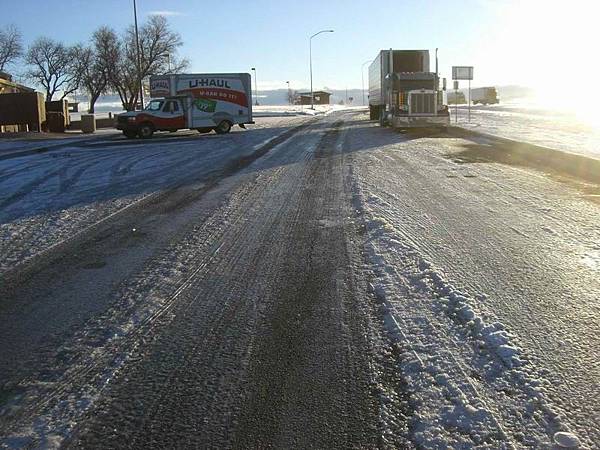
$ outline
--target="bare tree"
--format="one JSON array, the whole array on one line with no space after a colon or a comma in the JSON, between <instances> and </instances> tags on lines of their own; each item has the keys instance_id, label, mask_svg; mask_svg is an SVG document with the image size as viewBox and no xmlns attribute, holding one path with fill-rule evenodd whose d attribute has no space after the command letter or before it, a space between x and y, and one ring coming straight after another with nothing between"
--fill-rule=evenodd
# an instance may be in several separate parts
<instances>
[{"instance_id":1,"label":"bare tree","mask_svg":"<svg viewBox=\"0 0 600 450\"><path fill-rule=\"evenodd\" d=\"M4 71L9 64L14 63L17 59L21 57L23 52L22 37L18 29L13 25L8 25L5 30L0 30L0 71Z\"/></svg>"},{"instance_id":2,"label":"bare tree","mask_svg":"<svg viewBox=\"0 0 600 450\"><path fill-rule=\"evenodd\" d=\"M109 83L112 89L119 95L123 108L128 111L134 110L137 102L140 88L140 82L139 73L137 69L137 57L135 41L131 42L127 35L122 42L117 42L116 48L117 54L117 58L114 65L109 72Z\"/></svg>"},{"instance_id":3,"label":"bare tree","mask_svg":"<svg viewBox=\"0 0 600 450\"><path fill-rule=\"evenodd\" d=\"M92 114L95 110L95 104L101 94L107 91L111 72L115 70L117 64L119 59L119 48L118 37L114 31L107 27L102 27L95 31L92 37L91 47L81 49L79 54L82 74L81 83L89 96L89 103L88 112Z\"/></svg>"},{"instance_id":4,"label":"bare tree","mask_svg":"<svg viewBox=\"0 0 600 450\"><path fill-rule=\"evenodd\" d=\"M62 92L61 99L77 90L81 82L83 65L85 61L84 55L85 50L82 46L66 47L61 43L46 37L42 37L35 40L28 50L25 56L25 62L31 67L27 73L29 78L39 83L46 90L46 100L50 102L58 91Z\"/></svg>"},{"instance_id":5,"label":"bare tree","mask_svg":"<svg viewBox=\"0 0 600 450\"><path fill-rule=\"evenodd\" d=\"M142 26L139 31L140 59L140 70L138 71L136 40L134 27L130 27L125 33L119 48L119 61L110 75L110 84L119 95L124 109L133 110L139 99L140 85L145 78L154 75L185 70L189 64L187 59L177 59L177 50L182 44L181 38L179 34L171 30L165 17L156 15L150 17L147 23Z\"/></svg>"},{"instance_id":6,"label":"bare tree","mask_svg":"<svg viewBox=\"0 0 600 450\"><path fill-rule=\"evenodd\" d=\"M290 104L294 104L294 102L297 97L298 91L288 89L288 94L287 92L288 99L288 103Z\"/></svg>"}]
</instances>

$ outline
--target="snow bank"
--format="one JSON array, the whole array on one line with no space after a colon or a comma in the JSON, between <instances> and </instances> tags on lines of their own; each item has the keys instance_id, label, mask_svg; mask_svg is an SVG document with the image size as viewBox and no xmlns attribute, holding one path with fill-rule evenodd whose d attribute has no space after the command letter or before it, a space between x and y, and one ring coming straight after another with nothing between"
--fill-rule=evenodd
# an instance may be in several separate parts
<instances>
[{"instance_id":1,"label":"snow bank","mask_svg":"<svg viewBox=\"0 0 600 450\"><path fill-rule=\"evenodd\" d=\"M391 206L378 197L357 187L357 211L363 215L367 238L365 251L372 274L371 291L379 304L379 309L390 338L398 345L400 354L398 370L406 383L414 415L411 420L411 438L416 445L425 448L471 448L475 446L490 448L535 447L552 447L555 432L568 432L570 427L546 400L544 387L547 382L532 360L521 347L518 339L485 308L486 294L472 294L458 287L420 253L407 237L384 217Z\"/></svg>"},{"instance_id":2,"label":"snow bank","mask_svg":"<svg viewBox=\"0 0 600 450\"><path fill-rule=\"evenodd\" d=\"M538 111L534 108L528 107L506 107L506 105L493 105L472 107L471 114L471 122L467 123L467 110L465 105L458 108L458 126L468 129L531 144L595 158L600 158L600 127L591 125L574 116L554 111ZM455 110L451 105L451 124L455 125Z\"/></svg>"}]
</instances>

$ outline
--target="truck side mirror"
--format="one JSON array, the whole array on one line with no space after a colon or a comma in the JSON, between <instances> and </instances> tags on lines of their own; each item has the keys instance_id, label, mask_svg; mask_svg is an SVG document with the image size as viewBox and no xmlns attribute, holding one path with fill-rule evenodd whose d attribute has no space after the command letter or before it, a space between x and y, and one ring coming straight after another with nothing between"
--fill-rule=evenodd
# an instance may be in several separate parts
<instances>
[{"instance_id":1,"label":"truck side mirror","mask_svg":"<svg viewBox=\"0 0 600 450\"><path fill-rule=\"evenodd\" d=\"M447 79L445 78L443 78L443 91L446 91L447 87Z\"/></svg>"}]
</instances>

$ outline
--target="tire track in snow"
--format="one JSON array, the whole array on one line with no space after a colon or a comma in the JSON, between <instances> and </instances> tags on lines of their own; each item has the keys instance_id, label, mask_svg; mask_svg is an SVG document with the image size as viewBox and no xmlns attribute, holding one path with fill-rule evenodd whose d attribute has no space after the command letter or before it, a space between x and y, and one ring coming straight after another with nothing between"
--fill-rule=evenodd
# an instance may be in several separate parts
<instances>
[{"instance_id":1,"label":"tire track in snow","mask_svg":"<svg viewBox=\"0 0 600 450\"><path fill-rule=\"evenodd\" d=\"M195 268L191 274L173 282L176 290L158 306L151 302L146 312L142 309L135 313L128 309L120 312L110 311L108 316L101 319L98 325L90 324L83 329L83 335L74 338L74 342L89 342L88 346L84 345L78 363L68 370L58 382L49 384L53 387L49 390L42 386L42 392L32 393L12 423L19 424L31 417L40 417L40 430L44 432L38 439L45 439L44 427L51 427L60 416L66 423L79 406L64 400L77 396L85 402L96 397L103 390L125 361L122 355L127 352L134 352L138 343L154 333L156 327L162 327L169 323L169 315L174 307L182 308L187 301L189 307L196 299L183 300L183 296L189 296L189 292L208 271L208 267L216 265L215 258L227 258L228 264L234 264L241 256L228 256L232 250L242 251L235 244L242 241L244 236L251 234L254 230L250 222L246 220L245 211L253 206L243 198L259 189L255 186L234 202L238 205L227 209L236 215L227 219L218 215L213 217L205 225L209 230L209 235L193 233L192 238L203 245L207 242L216 242L207 253L200 251L194 254L196 258L185 262L186 266ZM107 332L102 325L108 323L122 323L121 329L111 326L114 332L114 342L109 341L101 348L96 348L97 342ZM224 220L231 223L238 232L227 239L219 238L222 233L222 224ZM267 148L280 144L300 130L293 130L282 136L275 137L267 144ZM219 305L214 303L212 311L206 311L206 317L213 317L219 310ZM100 336L86 335L90 329L97 329ZM126 292L118 298L135 296L136 291ZM157 282L151 271L148 275L148 283ZM283 172L283 168L275 168L272 177ZM132 313L138 318L130 323ZM261 146L258 150L264 154L265 146ZM250 160L246 160L244 167L250 164ZM167 252L164 256L169 261ZM44 416L43 410L49 415ZM268 229L264 233L269 234Z\"/></svg>"},{"instance_id":2,"label":"tire track in snow","mask_svg":"<svg viewBox=\"0 0 600 450\"><path fill-rule=\"evenodd\" d=\"M523 222L538 222L530 218L540 208L535 203L535 197L546 198L535 194L545 188L554 188L547 180L536 177L526 177L526 171L513 171L502 167L481 165L471 169L479 177L451 180L444 184L433 171L440 172L447 163L436 156L441 152L434 140L407 141L387 130L381 130L364 123L360 133L353 134L354 148L360 148L367 139L370 147L377 147L372 154L355 152L356 164L360 182L359 189L364 192L364 200L375 213L385 234L396 236L389 246L400 246L395 250L383 248L396 258L404 254L404 245L416 250L418 258L431 258L432 255L454 271L463 270L468 278L476 281L487 275L490 282L502 281L503 272L490 273L489 268L499 264L490 254L485 243L490 241L496 246L501 245L507 233L499 220L487 220L481 224L477 221L480 203L489 204L501 202L503 195L477 183L479 179L495 172L500 176L507 173L510 181L503 184L505 190L516 191L524 201L517 204L516 212L524 211ZM586 417L579 412L580 406L557 401L556 391L564 393L567 388L560 380L567 374L576 379L580 376L567 368L572 362L568 358L553 368L558 372L557 379L543 367L557 358L547 354L549 339L543 352L537 352L530 341L526 370L531 376L517 377L512 384L507 382L508 391L514 396L521 390L526 401L528 391L533 399L538 397L531 389L537 376L541 382L538 386L546 397L535 410L540 412L532 429L545 430L537 438L551 446L552 432L565 428L575 430L579 436L590 445L598 428L591 423L589 409ZM524 278L520 280L528 283L516 296L508 294L505 300L515 319L525 317L530 326L535 323L536 331L563 321L563 316L557 311L549 321L540 316L539 301L548 299L527 298L529 286L537 280L532 280L533 270L524 271ZM519 417L527 418L528 410L516 419L516 426L506 426L511 420L493 398L492 390L490 407L501 412L498 417L509 436L515 436L517 447L519 440L528 435L518 436ZM545 268L549 262L543 253L534 253L524 241L520 251L530 258L524 269ZM576 211L587 204L567 204L576 221L564 221L558 230L571 227L575 239L581 242L581 229L574 225L580 218ZM489 312L491 301L466 295L472 308L479 308L493 318L496 311ZM510 266L519 261L512 246L501 248L502 257ZM401 311L401 317L414 315L410 312L405 312L401 297L393 304ZM460 239L459 243L442 235L465 228L467 232L452 236ZM412 280L402 279L389 285L392 292ZM568 315L564 319L565 328L570 329L566 335L572 335L580 329L568 323ZM459 314L452 305L452 299L443 309L453 317ZM465 250L478 257L475 265L464 256ZM393 156L398 162L392 166L385 156ZM406 263L393 259L392 267ZM500 219L508 221L504 214L497 213ZM594 370L594 364L581 364ZM424 328L417 336L427 335ZM464 325L459 321L456 326L461 329ZM587 391L594 392L588 383ZM573 393L577 396L580 385ZM494 386L502 386L499 380ZM580 337L585 340L585 331ZM378 194L370 198L371 193Z\"/></svg>"},{"instance_id":3,"label":"tire track in snow","mask_svg":"<svg viewBox=\"0 0 600 450\"><path fill-rule=\"evenodd\" d=\"M4 259L10 257L3 272L6 278L26 265L30 265L33 260L44 256L78 239L109 221L114 219L120 214L135 208L139 208L158 199L181 186L201 176L213 182L223 175L231 174L263 155L276 145L314 121L310 120L302 120L299 125L292 126L256 144L249 149L245 149L245 156L238 156L232 155L233 159L241 161L242 165L238 167L230 163L224 168L218 165L209 171L205 170L200 174L190 173L177 179L162 187L162 191L146 193L142 193L131 198L124 198L124 204L113 209L109 203L107 211L91 223L86 223L86 215L81 222L77 221L72 226L79 225L78 229L68 236L23 257L28 252L27 248L32 244L29 240L35 232L36 224L31 224L32 231L20 230L24 235L12 238L3 244ZM103 164L113 158L116 150L107 154L103 153L99 154L83 153L83 161L69 162L71 168L80 164ZM19 199L23 199L38 186L58 175L62 168L48 174L44 179L32 182L32 186L15 194L15 198L10 199L9 204L15 203ZM176 169L182 165L181 159L168 164L157 166L145 179L147 183L151 183L155 176ZM204 158L200 160L208 169L223 158L223 152L215 152L214 154L206 153ZM185 164L198 158L195 154L185 159ZM151 160L153 155L160 153L168 154L168 149L161 152L153 152L147 159ZM230 154L236 147L228 147L226 154ZM42 233L39 238L47 240L47 233ZM17 262L15 263L15 252L11 249L16 249ZM91 191L89 195L95 195L95 191ZM69 181L71 187L75 181ZM0 268L4 262L0 259ZM93 160L98 157L100 161Z\"/></svg>"}]
</instances>

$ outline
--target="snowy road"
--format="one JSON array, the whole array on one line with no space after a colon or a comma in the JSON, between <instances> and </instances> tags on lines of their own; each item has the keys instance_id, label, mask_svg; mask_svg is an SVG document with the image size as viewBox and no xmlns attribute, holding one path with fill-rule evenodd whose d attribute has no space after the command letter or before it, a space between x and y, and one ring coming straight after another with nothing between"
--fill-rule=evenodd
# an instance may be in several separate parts
<instances>
[{"instance_id":1,"label":"snowy road","mask_svg":"<svg viewBox=\"0 0 600 450\"><path fill-rule=\"evenodd\" d=\"M478 389L483 405L497 403L496 421L503 425L505 434L520 446L517 436L523 432L521 418L514 424L514 418L526 416L526 404L516 405L532 394L530 387L535 386L559 416L554 425L573 429L590 444L600 442L598 397L600 392L600 209L594 198L571 186L554 180L534 171L488 162L480 157L494 145L481 138L476 142L441 137L407 138L390 131L357 124L349 132L347 150L357 156L353 164L363 205L374 225L373 236L382 227L385 236L370 243L375 263L385 254L380 288L389 292L391 307L400 317L400 326L422 336L414 341L408 332L410 345L423 346L421 359L436 361L433 369L452 377L459 369L449 364L447 352L460 360L459 384L464 382L463 372ZM514 351L530 361L523 366L523 373L500 375L491 362L482 360L476 349L480 343L499 354L501 362ZM459 326L445 325L454 330L445 349L438 335L444 324L439 315L427 317L436 308L459 320ZM476 352L460 356L465 349L451 341L464 341L463 332L472 336ZM514 337L490 342L489 334L507 329ZM410 279L426 279L428 285L416 296ZM443 382L438 392L417 393L425 404L427 395L446 395ZM478 316L485 317L484 324L498 322L495 329L481 329L477 322ZM477 162L468 162L476 149L483 149ZM443 418L442 409L434 407L431 415ZM526 376L523 386L508 379ZM474 362L485 369L470 374ZM474 395L470 385L465 392L467 399ZM535 426L528 425L529 434L534 435ZM496 387L487 395L488 383ZM428 300L442 296L441 303ZM509 346L498 351L498 344ZM498 397L506 390L507 398Z\"/></svg>"},{"instance_id":2,"label":"snowy road","mask_svg":"<svg viewBox=\"0 0 600 450\"><path fill-rule=\"evenodd\" d=\"M166 142L86 145L0 162L0 262L4 276L0 289L0 447L132 448L199 447L238 448L446 448L552 448L553 435L558 431L574 433L588 449L599 443L600 345L600 206L575 186L530 170L466 157L495 144L482 139L465 140L444 135L401 134L367 121L363 112L338 112L322 118L265 118L251 131Z\"/></svg>"},{"instance_id":3,"label":"snowy road","mask_svg":"<svg viewBox=\"0 0 600 450\"><path fill-rule=\"evenodd\" d=\"M240 156L249 155L267 141L308 120L307 118L268 118L258 120L251 132L237 130L224 138L216 135L195 135L174 139L163 135L149 142L111 139L62 146L58 149L38 155L32 155L0 161L0 273L18 262L22 262L37 253L68 238L112 214L149 196L154 195L176 184L180 185L196 180L206 180L224 170L231 161Z\"/></svg>"}]
</instances>

